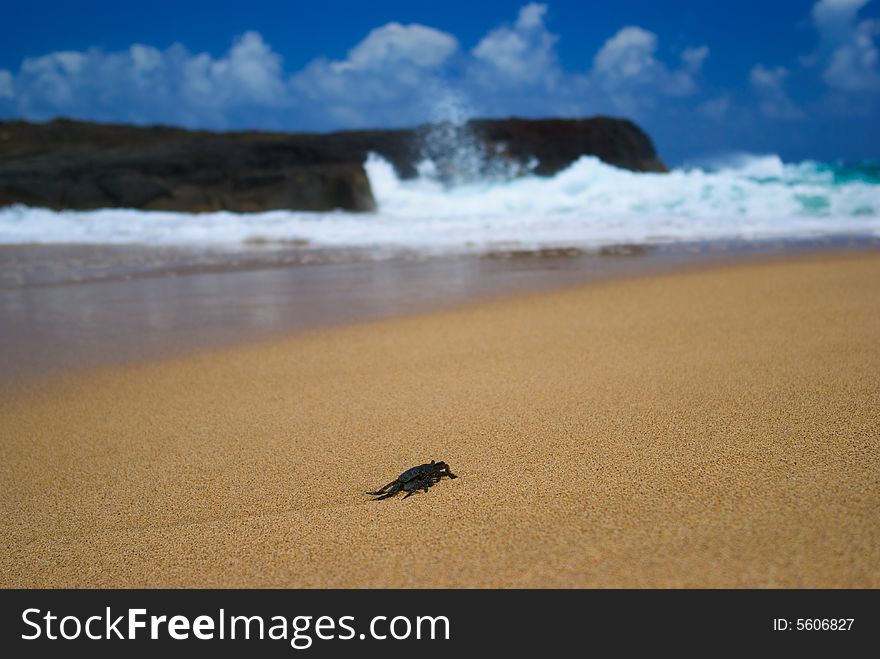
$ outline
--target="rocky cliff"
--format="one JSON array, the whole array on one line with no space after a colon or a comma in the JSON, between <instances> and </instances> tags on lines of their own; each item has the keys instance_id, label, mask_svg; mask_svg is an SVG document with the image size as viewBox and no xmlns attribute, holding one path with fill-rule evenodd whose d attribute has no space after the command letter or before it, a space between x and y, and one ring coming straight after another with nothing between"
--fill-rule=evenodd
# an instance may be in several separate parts
<instances>
[{"instance_id":1,"label":"rocky cliff","mask_svg":"<svg viewBox=\"0 0 880 659\"><path fill-rule=\"evenodd\" d=\"M327 134L294 134L251 132L216 133L164 127L142 127L57 120L42 124L19 121L0 121L0 205L23 204L60 209L85 209L117 207L198 212L221 210L252 212L275 209L326 210L337 208L359 211L374 209L375 204L363 164L371 151L391 162L402 178L416 176L416 164L424 158L429 141L438 137L436 125L404 130L350 131ZM502 120L474 120L456 132L466 132L483 157L533 169L538 175L552 175L583 155L594 155L613 165L639 171L666 171L648 136L630 121L601 117L588 119Z\"/></svg>"}]
</instances>

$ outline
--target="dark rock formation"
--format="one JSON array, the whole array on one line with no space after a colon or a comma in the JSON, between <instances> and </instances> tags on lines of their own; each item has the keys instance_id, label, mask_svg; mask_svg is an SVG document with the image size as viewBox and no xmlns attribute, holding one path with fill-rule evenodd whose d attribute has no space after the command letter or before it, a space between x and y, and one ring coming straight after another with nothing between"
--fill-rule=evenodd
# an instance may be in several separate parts
<instances>
[{"instance_id":1,"label":"dark rock formation","mask_svg":"<svg viewBox=\"0 0 880 659\"><path fill-rule=\"evenodd\" d=\"M61 120L45 124L18 122L0 122L0 205L19 203L38 206L79 209L118 207L199 212L225 209L242 213L274 209L324 210L340 207L351 210L368 210L374 207L370 184L359 161L334 157L293 136L252 133L215 134L160 127L145 128L94 124Z\"/></svg>"},{"instance_id":2,"label":"dark rock formation","mask_svg":"<svg viewBox=\"0 0 880 659\"><path fill-rule=\"evenodd\" d=\"M416 165L425 155L424 145L432 130L429 125L409 130L352 131L324 134L291 134L252 132L217 133L170 128L95 124L68 120L57 120L43 124L15 121L0 122L0 205L23 204L61 209L120 207L197 212L219 210L251 212L275 209L324 210L339 208L361 212L376 207L363 165L369 152L375 152L391 162L401 177L416 176ZM580 120L475 120L466 128L486 153L521 165L536 160L535 172L542 175L555 174L582 155L595 155L612 165L640 171L666 171L649 138L632 122L602 117Z\"/></svg>"},{"instance_id":3,"label":"dark rock formation","mask_svg":"<svg viewBox=\"0 0 880 659\"><path fill-rule=\"evenodd\" d=\"M632 121L602 117L578 120L558 119L530 120L513 119L502 121L480 120L472 122L474 132L488 143L505 145L505 154L524 162L534 157L539 163L534 171L540 175L552 175L565 168L583 155L595 155L608 164L635 171L666 172L667 168L659 158L649 137Z\"/></svg>"}]
</instances>

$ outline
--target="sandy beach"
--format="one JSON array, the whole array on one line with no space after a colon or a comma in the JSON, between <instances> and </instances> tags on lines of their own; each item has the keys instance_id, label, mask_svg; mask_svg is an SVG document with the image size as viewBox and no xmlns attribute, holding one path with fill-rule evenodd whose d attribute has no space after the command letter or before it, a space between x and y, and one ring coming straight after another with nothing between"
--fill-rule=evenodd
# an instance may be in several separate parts
<instances>
[{"instance_id":1,"label":"sandy beach","mask_svg":"<svg viewBox=\"0 0 880 659\"><path fill-rule=\"evenodd\" d=\"M135 365L81 371L5 388L0 409L0 587L880 587L880 252L869 251L782 258L606 282L465 305L460 308L301 333L284 338ZM445 459L460 478L441 482L425 494L376 502L366 495L411 465Z\"/></svg>"}]
</instances>

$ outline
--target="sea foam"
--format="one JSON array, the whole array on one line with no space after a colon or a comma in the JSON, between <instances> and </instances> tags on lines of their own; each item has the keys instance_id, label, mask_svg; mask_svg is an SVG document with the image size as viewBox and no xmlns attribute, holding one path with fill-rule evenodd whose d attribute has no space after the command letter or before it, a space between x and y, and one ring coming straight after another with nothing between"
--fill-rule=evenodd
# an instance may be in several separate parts
<instances>
[{"instance_id":1,"label":"sea foam","mask_svg":"<svg viewBox=\"0 0 880 659\"><path fill-rule=\"evenodd\" d=\"M399 249L444 253L473 253L511 246L524 249L562 246L590 248L622 243L662 243L692 240L790 238L845 234L880 235L880 176L876 165L844 166L813 162L785 163L776 156L737 156L696 167L679 168L665 174L633 172L612 167L593 157L583 157L553 176L490 177L450 183L435 176L436 168L429 160L420 166L421 177L402 181L389 163L372 154L365 165L379 209L374 213L272 211L254 214L216 213L196 214L115 209L88 211L56 211L18 206L0 209L0 244L54 243L121 244L242 247L248 245L294 244L320 248Z\"/></svg>"}]
</instances>

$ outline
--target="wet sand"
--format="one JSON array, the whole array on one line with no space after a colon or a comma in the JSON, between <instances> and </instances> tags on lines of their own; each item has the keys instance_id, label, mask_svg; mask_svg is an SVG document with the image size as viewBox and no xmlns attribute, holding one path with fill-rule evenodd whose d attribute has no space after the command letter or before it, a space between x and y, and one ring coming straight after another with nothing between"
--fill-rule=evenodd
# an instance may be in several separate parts
<instances>
[{"instance_id":1,"label":"wet sand","mask_svg":"<svg viewBox=\"0 0 880 659\"><path fill-rule=\"evenodd\" d=\"M472 301L617 278L655 274L713 263L746 261L771 255L824 251L880 248L878 237L842 236L792 240L687 243L649 246L619 246L596 253L572 249L518 251L512 247L484 255L433 257L422 254L403 254L387 259L355 251L269 248L225 251L133 246L47 245L0 246L0 390L6 381L78 369L146 361L285 336L297 331L448 308Z\"/></svg>"},{"instance_id":2,"label":"wet sand","mask_svg":"<svg viewBox=\"0 0 880 659\"><path fill-rule=\"evenodd\" d=\"M313 331L236 348L32 381L7 391L0 413L1 586L549 587L880 587L880 253L870 252L792 258L633 278L472 304L468 307ZM381 486L405 468L433 458L447 460L459 477L410 498L373 502L363 492Z\"/></svg>"}]
</instances>

